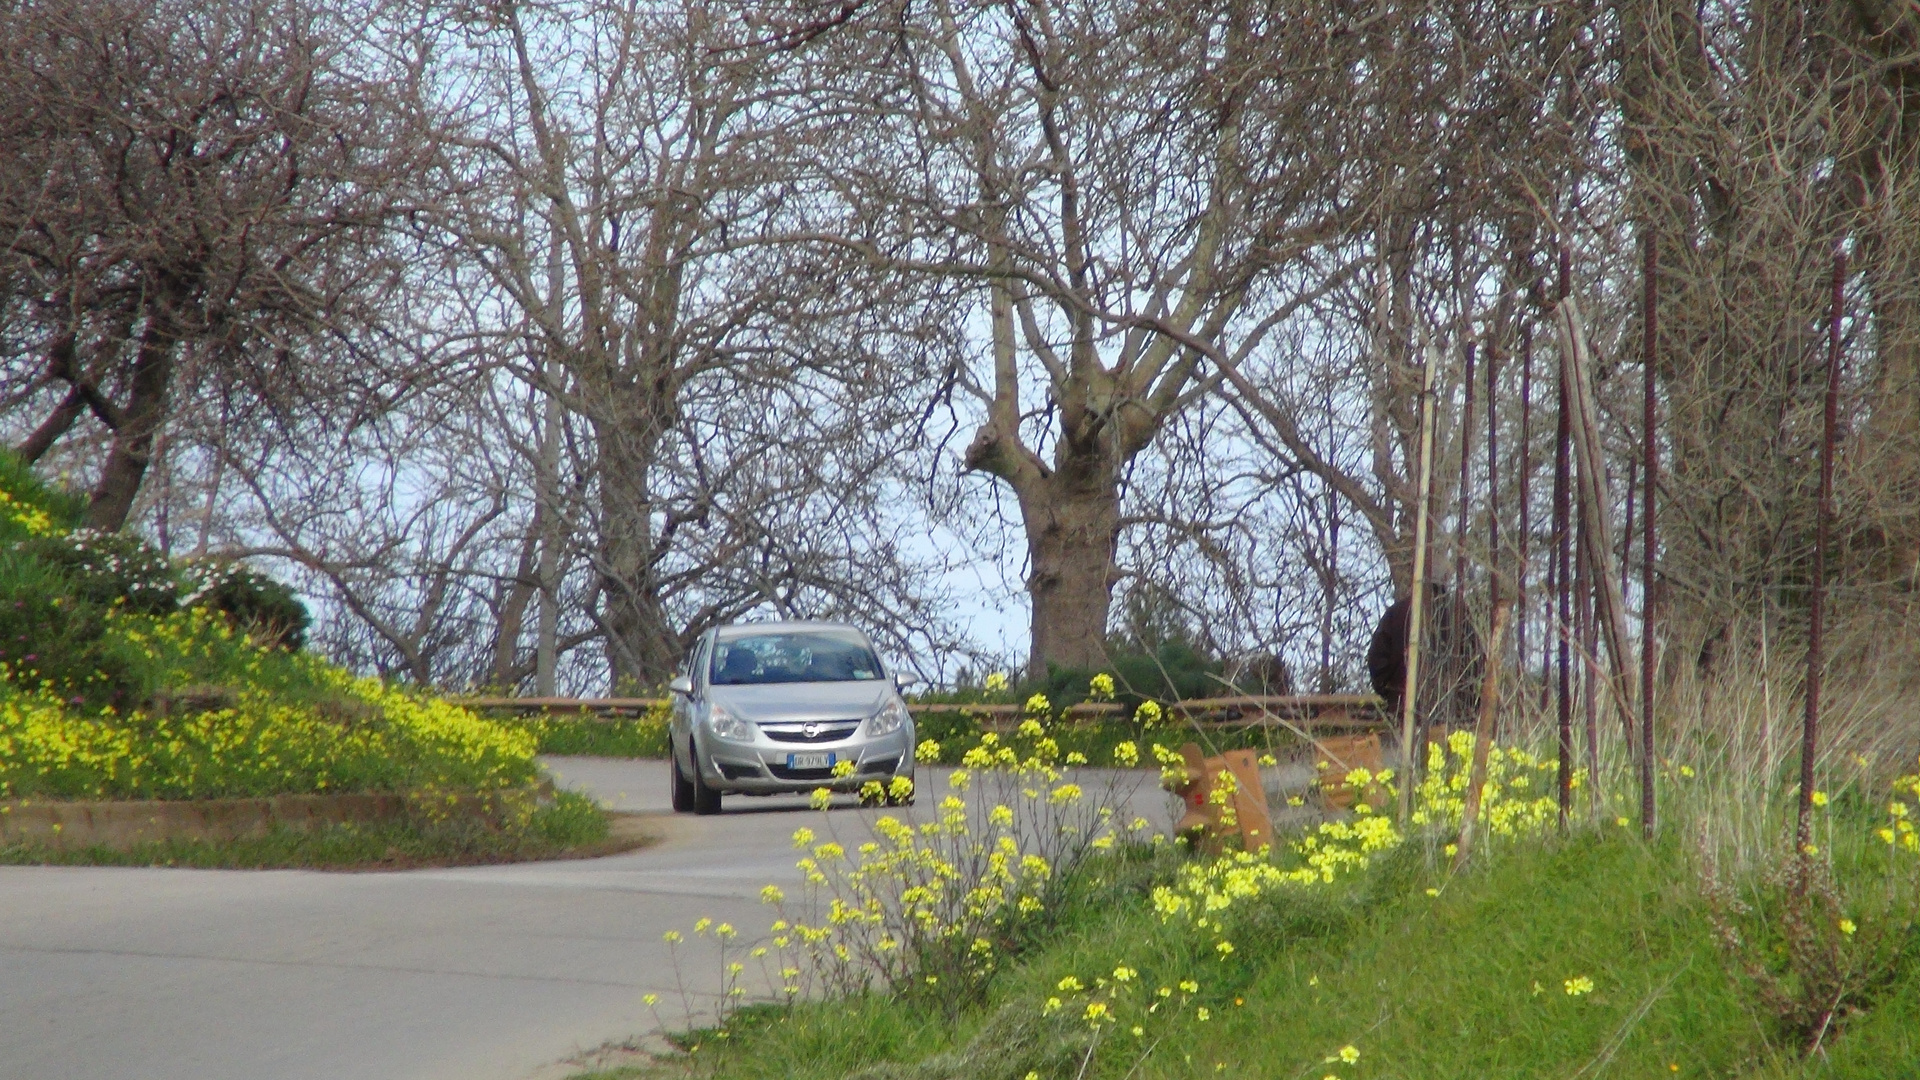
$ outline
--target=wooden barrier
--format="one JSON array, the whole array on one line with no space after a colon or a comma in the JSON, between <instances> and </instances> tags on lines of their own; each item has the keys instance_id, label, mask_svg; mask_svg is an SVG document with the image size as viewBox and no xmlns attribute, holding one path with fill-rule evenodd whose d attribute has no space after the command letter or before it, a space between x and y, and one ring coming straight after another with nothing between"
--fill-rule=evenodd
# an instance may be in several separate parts
<instances>
[{"instance_id":1,"label":"wooden barrier","mask_svg":"<svg viewBox=\"0 0 1920 1080\"><path fill-rule=\"evenodd\" d=\"M1215 757L1205 757L1197 744L1189 742L1179 750L1184 763L1179 781L1167 786L1184 801L1185 813L1175 827L1175 835L1191 835L1201 850L1214 854L1223 851L1228 837L1238 837L1243 851L1256 851L1272 843L1272 827L1256 759L1252 750L1232 750Z\"/></svg>"},{"instance_id":2,"label":"wooden barrier","mask_svg":"<svg viewBox=\"0 0 1920 1080\"><path fill-rule=\"evenodd\" d=\"M1249 727L1283 728L1307 731L1376 729L1388 726L1381 699L1373 695L1327 695L1237 696L1185 700L1162 705L1169 719L1198 721L1209 727L1227 730ZM570 698L558 697L456 696L447 700L472 709L517 712L580 712L607 719L641 715L667 702L662 698ZM986 730L1006 731L1017 725L1025 714L1021 704L945 703L908 703L912 715L964 715L978 718ZM1124 716L1125 706L1109 702L1084 702L1067 707L1061 715L1068 721Z\"/></svg>"}]
</instances>

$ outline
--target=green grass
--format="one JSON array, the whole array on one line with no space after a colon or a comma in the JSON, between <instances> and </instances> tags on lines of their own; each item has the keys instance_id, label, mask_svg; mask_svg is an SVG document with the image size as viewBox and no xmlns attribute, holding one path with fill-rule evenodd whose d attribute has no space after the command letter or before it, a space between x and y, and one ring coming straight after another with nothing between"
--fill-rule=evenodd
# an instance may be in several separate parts
<instances>
[{"instance_id":1,"label":"green grass","mask_svg":"<svg viewBox=\"0 0 1920 1080\"><path fill-rule=\"evenodd\" d=\"M879 995L738 1014L723 1039L710 1031L687 1036L700 1050L654 1071L728 1078L1006 1078L1079 1076L1090 1041L1075 996L1056 989L1069 974L1089 983L1123 964L1139 970L1138 987L1084 1069L1086 1077L1339 1077L1343 1080L1617 1077L1920 1078L1920 949L1912 939L1888 988L1833 1041L1822 1059L1804 1060L1721 950L1688 847L1672 843L1649 849L1620 829L1505 850L1487 866L1450 881L1411 843L1347 886L1269 894L1232 918L1233 957L1222 961L1204 941L1160 923L1144 899L1144 883L1164 865L1107 861L1091 872L1095 888L1053 935L994 984L987 1000L954 1012L934 994L891 1001ZM1142 1011L1154 988L1190 977L1201 983L1199 995L1150 1015ZM1569 995L1566 981L1585 977L1595 985L1590 994ZM1346 1045L1360 1051L1357 1063L1326 1062ZM1067 998L1065 1010L1042 1016L1049 996Z\"/></svg>"},{"instance_id":2,"label":"green grass","mask_svg":"<svg viewBox=\"0 0 1920 1080\"><path fill-rule=\"evenodd\" d=\"M492 828L470 822L442 823L415 821L361 825L340 824L309 831L276 829L264 836L223 842L175 840L142 844L129 849L94 847L64 851L26 843L0 847L0 865L158 866L233 869L304 868L327 869L392 869L548 859L598 853L609 845L609 820L605 812L584 796L562 792L549 805L536 809L522 828Z\"/></svg>"}]
</instances>

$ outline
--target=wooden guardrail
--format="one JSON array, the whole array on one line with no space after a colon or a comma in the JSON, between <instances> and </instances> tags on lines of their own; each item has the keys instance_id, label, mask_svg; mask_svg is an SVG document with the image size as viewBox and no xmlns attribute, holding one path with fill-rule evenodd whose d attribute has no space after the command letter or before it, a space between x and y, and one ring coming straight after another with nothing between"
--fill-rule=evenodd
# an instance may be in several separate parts
<instances>
[{"instance_id":1,"label":"wooden guardrail","mask_svg":"<svg viewBox=\"0 0 1920 1080\"><path fill-rule=\"evenodd\" d=\"M640 698L590 698L494 696L449 696L447 700L453 704L476 710L501 710L525 713L545 711L581 711L606 716L640 714L665 703L666 699Z\"/></svg>"},{"instance_id":2,"label":"wooden guardrail","mask_svg":"<svg viewBox=\"0 0 1920 1080\"><path fill-rule=\"evenodd\" d=\"M1387 726L1381 699L1373 695L1324 694L1231 696L1188 700L1162 706L1170 717L1195 720L1211 727L1234 728L1254 726L1324 730L1359 729ZM656 698L593 698L475 696L449 698L452 702L472 709L529 712L583 712L606 718L638 715L666 702ZM942 703L909 703L909 711L918 717L931 714L962 714L979 718L988 730L1012 728L1023 715L1024 707L1018 704ZM1066 720L1122 715L1125 707L1112 702L1083 702L1064 709Z\"/></svg>"}]
</instances>

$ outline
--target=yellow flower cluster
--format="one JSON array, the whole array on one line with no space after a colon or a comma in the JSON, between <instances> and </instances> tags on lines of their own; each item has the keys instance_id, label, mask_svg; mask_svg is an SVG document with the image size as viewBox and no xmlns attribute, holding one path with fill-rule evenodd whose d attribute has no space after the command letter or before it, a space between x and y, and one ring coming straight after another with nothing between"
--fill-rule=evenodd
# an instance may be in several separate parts
<instances>
[{"instance_id":1,"label":"yellow flower cluster","mask_svg":"<svg viewBox=\"0 0 1920 1080\"><path fill-rule=\"evenodd\" d=\"M1920 772L1900 777L1893 784L1893 798L1887 806L1887 824L1876 830L1876 835L1888 844L1914 854L1920 854L1920 836L1914 825L1915 807L1920 805Z\"/></svg>"},{"instance_id":2,"label":"yellow flower cluster","mask_svg":"<svg viewBox=\"0 0 1920 1080\"><path fill-rule=\"evenodd\" d=\"M1490 746L1486 782L1481 806L1480 823L1493 837L1512 837L1535 834L1557 822L1558 806L1549 777L1557 767L1556 761L1540 758L1524 749ZM1474 737L1470 732L1454 732L1446 741L1452 759L1437 745L1429 747L1428 766L1417 793L1416 805L1410 820L1414 826L1438 825L1446 829L1458 829L1470 779L1467 764L1472 760ZM1585 770L1578 770L1572 778L1575 789L1585 784Z\"/></svg>"},{"instance_id":3,"label":"yellow flower cluster","mask_svg":"<svg viewBox=\"0 0 1920 1080\"><path fill-rule=\"evenodd\" d=\"M1275 861L1268 852L1234 852L1212 861L1186 864L1172 884L1155 888L1152 905L1163 920L1181 919L1217 935L1223 933L1222 912L1277 888L1325 886L1365 868L1380 854L1404 843L1404 834L1392 820L1361 801L1351 819L1327 821L1285 846L1285 860ZM1552 795L1531 796L1539 772L1553 767L1521 749L1489 747L1489 767L1480 820L1493 836L1508 837L1538 833L1557 821L1557 805ZM1467 781L1464 765L1449 770L1445 754L1436 746L1417 794L1411 821L1417 826L1458 829ZM1376 785L1391 794L1393 773L1354 769L1344 781L1359 791ZM1454 733L1448 743L1461 764L1472 756L1472 734Z\"/></svg>"},{"instance_id":4,"label":"yellow flower cluster","mask_svg":"<svg viewBox=\"0 0 1920 1080\"><path fill-rule=\"evenodd\" d=\"M1128 1023L1128 1031L1135 1040L1145 1039L1149 1025L1169 1020L1184 1013L1200 991L1199 981L1183 979L1175 987L1163 985L1150 994L1139 984L1140 972L1122 963L1108 975L1096 975L1086 982L1071 974L1061 978L1055 986L1060 995L1048 996L1041 1007L1042 1016L1066 1012L1071 1001L1073 1008L1069 1015L1076 1015L1094 1032ZM1211 1012L1205 1005L1191 1009L1193 1017L1203 1022L1211 1018Z\"/></svg>"},{"instance_id":5,"label":"yellow flower cluster","mask_svg":"<svg viewBox=\"0 0 1920 1080\"><path fill-rule=\"evenodd\" d=\"M258 650L217 614L196 609L162 618L114 615L112 631L163 675L164 685L191 685L214 664L240 677L230 705L170 716L145 713L83 715L44 692L0 685L0 797L127 798L177 799L310 792L495 790L528 784L536 777L533 734L492 724L443 700L407 694L372 679L358 679L313 657ZM274 691L275 683L298 687L298 695Z\"/></svg>"},{"instance_id":6,"label":"yellow flower cluster","mask_svg":"<svg viewBox=\"0 0 1920 1080\"><path fill-rule=\"evenodd\" d=\"M1037 707L1011 736L985 735L948 780L955 791L934 807L930 820L913 821L887 814L872 822L870 836L857 844L822 838L806 827L793 834L807 891L804 902L789 912L784 892L767 893L780 915L774 946L797 951L797 959L824 990L849 992L879 982L891 988L977 986L999 967L1012 924L1041 912L1056 899L1054 886L1064 872L1113 842L1114 793L1106 784L1084 787L1070 775L1079 755L1063 758ZM824 921L809 922L792 911L825 911Z\"/></svg>"},{"instance_id":7,"label":"yellow flower cluster","mask_svg":"<svg viewBox=\"0 0 1920 1080\"><path fill-rule=\"evenodd\" d=\"M19 499L4 487L0 487L0 513L30 536L35 537L53 536L60 531L45 510Z\"/></svg>"}]
</instances>

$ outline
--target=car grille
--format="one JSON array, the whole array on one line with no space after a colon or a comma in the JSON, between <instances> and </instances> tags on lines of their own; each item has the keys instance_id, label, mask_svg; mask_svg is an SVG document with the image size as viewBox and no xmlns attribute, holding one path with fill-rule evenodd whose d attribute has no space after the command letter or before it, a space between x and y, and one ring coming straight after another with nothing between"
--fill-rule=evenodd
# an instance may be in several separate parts
<instances>
[{"instance_id":1,"label":"car grille","mask_svg":"<svg viewBox=\"0 0 1920 1080\"><path fill-rule=\"evenodd\" d=\"M867 761L862 767L860 771L868 774L877 773L892 774L899 762L899 756Z\"/></svg>"},{"instance_id":2,"label":"car grille","mask_svg":"<svg viewBox=\"0 0 1920 1080\"><path fill-rule=\"evenodd\" d=\"M860 720L814 722L810 725L805 723L762 724L761 730L770 740L785 743L819 743L839 741L849 737L859 726ZM813 726L816 730L810 736L806 731L807 726Z\"/></svg>"}]
</instances>

